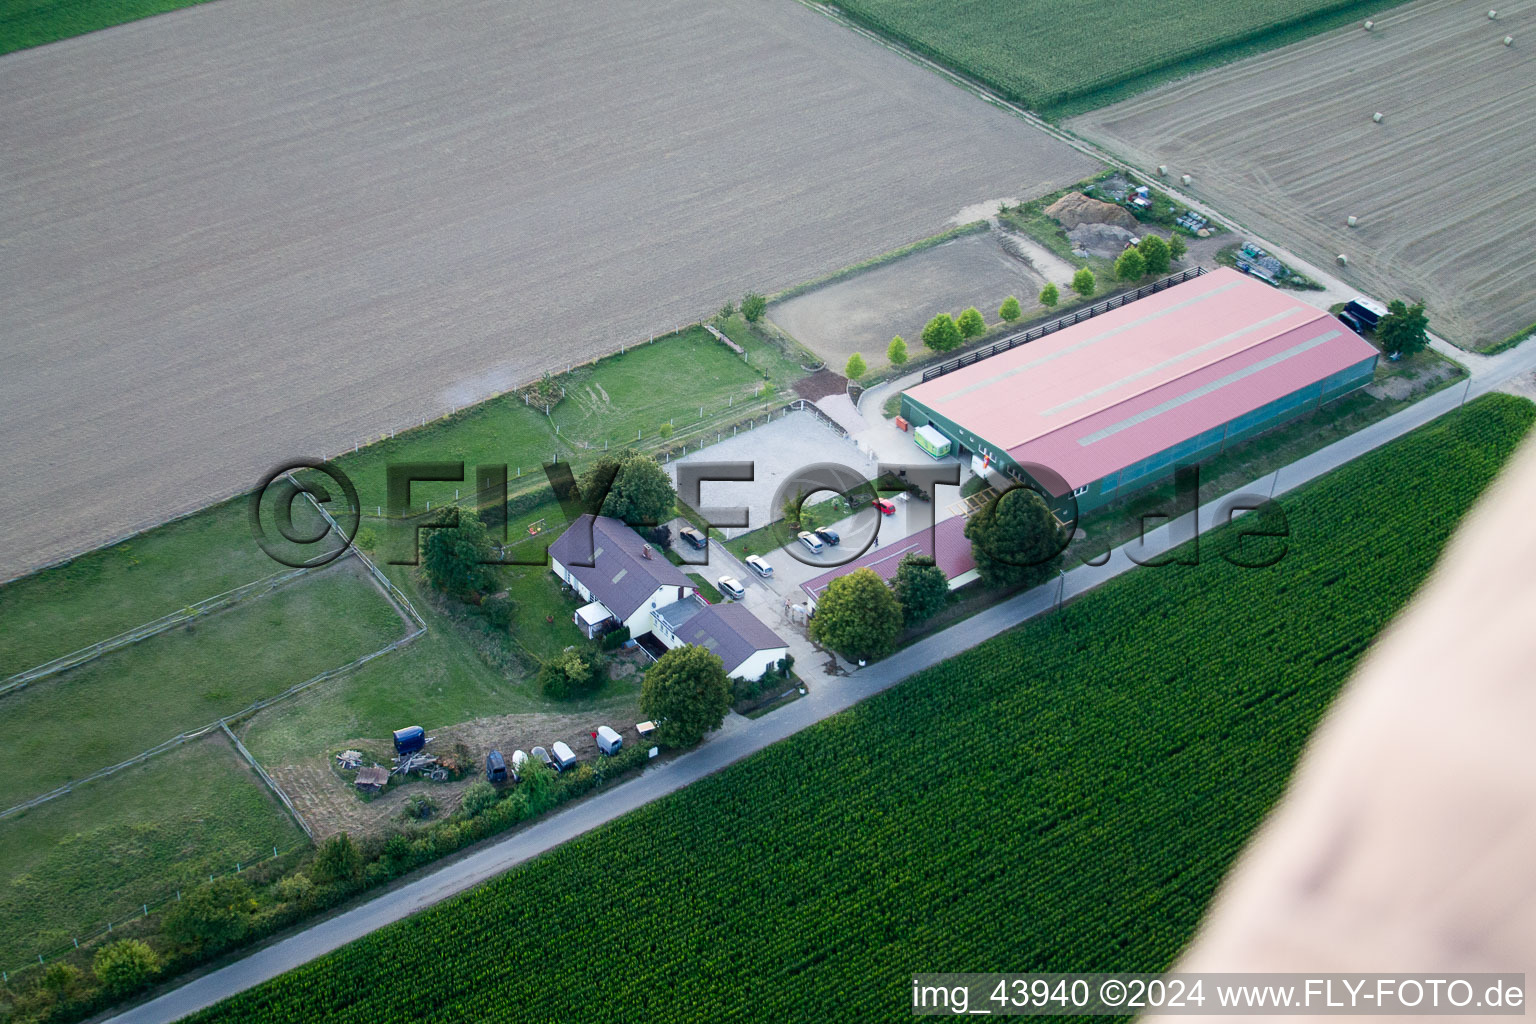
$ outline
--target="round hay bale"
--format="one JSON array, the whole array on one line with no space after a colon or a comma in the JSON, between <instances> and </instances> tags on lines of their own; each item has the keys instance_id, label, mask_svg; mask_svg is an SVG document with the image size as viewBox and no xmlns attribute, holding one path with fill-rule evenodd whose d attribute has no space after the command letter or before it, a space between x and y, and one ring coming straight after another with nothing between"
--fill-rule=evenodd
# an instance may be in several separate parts
<instances>
[{"instance_id":1,"label":"round hay bale","mask_svg":"<svg viewBox=\"0 0 1536 1024\"><path fill-rule=\"evenodd\" d=\"M1497 11L1492 9L1488 10L1488 18L1491 20L1495 20L1497 17Z\"/></svg>"},{"instance_id":2,"label":"round hay bale","mask_svg":"<svg viewBox=\"0 0 1536 1024\"><path fill-rule=\"evenodd\" d=\"M1357 224L1357 217L1353 215L1347 216L1347 225L1354 228Z\"/></svg>"},{"instance_id":3,"label":"round hay bale","mask_svg":"<svg viewBox=\"0 0 1536 1024\"><path fill-rule=\"evenodd\" d=\"M1375 112L1372 117L1373 122L1377 123L1381 123L1383 119L1383 114L1380 112Z\"/></svg>"},{"instance_id":4,"label":"round hay bale","mask_svg":"<svg viewBox=\"0 0 1536 1024\"><path fill-rule=\"evenodd\" d=\"M1186 173L1181 176L1181 180L1184 185L1188 185L1192 184L1192 176Z\"/></svg>"},{"instance_id":5,"label":"round hay bale","mask_svg":"<svg viewBox=\"0 0 1536 1024\"><path fill-rule=\"evenodd\" d=\"M1161 176L1167 177L1168 169L1166 165L1159 165L1157 168L1157 173Z\"/></svg>"},{"instance_id":6,"label":"round hay bale","mask_svg":"<svg viewBox=\"0 0 1536 1024\"><path fill-rule=\"evenodd\" d=\"M1348 261L1346 254L1339 254L1336 258L1338 263L1341 265L1346 265Z\"/></svg>"},{"instance_id":7,"label":"round hay bale","mask_svg":"<svg viewBox=\"0 0 1536 1024\"><path fill-rule=\"evenodd\" d=\"M1513 40L1512 36L1505 36L1502 43L1506 46L1512 46Z\"/></svg>"},{"instance_id":8,"label":"round hay bale","mask_svg":"<svg viewBox=\"0 0 1536 1024\"><path fill-rule=\"evenodd\" d=\"M1370 20L1366 20L1363 24L1364 30L1368 32L1374 28L1374 21Z\"/></svg>"}]
</instances>

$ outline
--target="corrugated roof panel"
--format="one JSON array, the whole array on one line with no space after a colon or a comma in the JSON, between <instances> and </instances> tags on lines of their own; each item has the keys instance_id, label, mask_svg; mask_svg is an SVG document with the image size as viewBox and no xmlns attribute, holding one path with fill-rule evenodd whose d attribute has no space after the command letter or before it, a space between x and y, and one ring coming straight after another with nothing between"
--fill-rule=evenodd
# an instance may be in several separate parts
<instances>
[{"instance_id":1,"label":"corrugated roof panel","mask_svg":"<svg viewBox=\"0 0 1536 1024\"><path fill-rule=\"evenodd\" d=\"M951 579L975 567L969 540L964 537L965 516L955 516L937 523L933 528L919 531L890 545L866 552L855 560L827 571L802 584L802 589L813 598L818 597L830 582L859 568L869 568L887 582L894 578L902 560L909 554L933 557L937 566Z\"/></svg>"},{"instance_id":2,"label":"corrugated roof panel","mask_svg":"<svg viewBox=\"0 0 1536 1024\"><path fill-rule=\"evenodd\" d=\"M910 389L907 395L1025 463L1049 466L1077 488L1376 355L1375 349L1322 310L1228 268L1220 269Z\"/></svg>"}]
</instances>

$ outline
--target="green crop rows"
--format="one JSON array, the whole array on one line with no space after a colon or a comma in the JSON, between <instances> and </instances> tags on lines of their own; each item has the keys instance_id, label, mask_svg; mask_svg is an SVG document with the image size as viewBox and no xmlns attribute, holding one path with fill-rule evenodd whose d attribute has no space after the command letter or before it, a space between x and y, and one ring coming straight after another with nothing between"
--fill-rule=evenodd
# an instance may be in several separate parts
<instances>
[{"instance_id":1,"label":"green crop rows","mask_svg":"<svg viewBox=\"0 0 1536 1024\"><path fill-rule=\"evenodd\" d=\"M839 0L838 7L856 20L995 89L1026 106L1051 113L1067 113L1104 105L1122 94L1209 65L1278 46L1380 11L1394 2L1363 4L1360 0L1278 0L1264 5L1228 0L1200 3L1193 0L1152 0L1129 7L1079 0L1062 2L986 0Z\"/></svg>"},{"instance_id":2,"label":"green crop rows","mask_svg":"<svg viewBox=\"0 0 1536 1024\"><path fill-rule=\"evenodd\" d=\"M1372 640L1424 580L1454 527L1536 417L1525 400L1492 395L1283 499L1290 529L1287 555L1271 568L1241 570L1219 557L1234 544L1230 532L1202 539L1200 565L1137 569L1046 619L1029 623L695 785L583 837L480 889L352 945L200 1015L201 1022L476 1020L688 1021L909 1019L910 975L922 971L1161 970L1185 944L1229 864L1280 792L1307 737Z\"/></svg>"}]
</instances>

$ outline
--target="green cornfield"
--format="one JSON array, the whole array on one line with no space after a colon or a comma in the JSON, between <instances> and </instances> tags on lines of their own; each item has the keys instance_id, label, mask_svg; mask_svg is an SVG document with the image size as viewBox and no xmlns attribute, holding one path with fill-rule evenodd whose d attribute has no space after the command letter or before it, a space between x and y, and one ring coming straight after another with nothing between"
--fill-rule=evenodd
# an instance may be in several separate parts
<instances>
[{"instance_id":1,"label":"green cornfield","mask_svg":"<svg viewBox=\"0 0 1536 1024\"><path fill-rule=\"evenodd\" d=\"M462 897L380 932L199 1015L199 1022L608 1021L906 1021L914 972L1162 970L1186 944L1228 866L1282 790L1304 742L1374 638L1425 579L1452 530L1536 418L1526 400L1491 395L1282 499L1289 528L1284 557L1266 569L1242 569L1225 560L1237 544L1229 530L1201 539L1199 564L1138 569L1044 619L1030 622L714 776L568 844ZM1243 560L1265 560L1248 537Z\"/></svg>"},{"instance_id":2,"label":"green cornfield","mask_svg":"<svg viewBox=\"0 0 1536 1024\"><path fill-rule=\"evenodd\" d=\"M994 89L1010 99L1036 111L1062 115L1101 106L1163 80L1285 44L1378 12L1403 0L1276 0L1265 5L1237 0L1153 0L1133 5L1104 4L1088 0L838 0L836 6L851 18Z\"/></svg>"}]
</instances>

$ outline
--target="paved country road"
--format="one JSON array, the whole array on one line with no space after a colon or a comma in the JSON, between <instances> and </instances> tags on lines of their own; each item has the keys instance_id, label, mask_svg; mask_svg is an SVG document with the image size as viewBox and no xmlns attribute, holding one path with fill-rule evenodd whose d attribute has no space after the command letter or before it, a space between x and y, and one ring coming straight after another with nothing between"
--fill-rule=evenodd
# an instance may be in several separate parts
<instances>
[{"instance_id":1,"label":"paved country road","mask_svg":"<svg viewBox=\"0 0 1536 1024\"><path fill-rule=\"evenodd\" d=\"M329 0L220 0L0 58L0 294L6 298L0 361L0 580L251 487L278 462L298 455L325 456L709 314L749 289L771 292L943 230L962 208L1010 196L1038 195L1092 173L1099 162L1012 116L938 83L921 67L795 3L587 0L577 18L557 0Z\"/></svg>"},{"instance_id":2,"label":"paved country road","mask_svg":"<svg viewBox=\"0 0 1536 1024\"><path fill-rule=\"evenodd\" d=\"M723 768L1032 617L1051 611L1059 599L1076 597L1137 566L1130 554L1145 559L1189 537L1196 515L1202 533L1227 519L1231 495L1211 502L1149 534L1144 543L1117 547L1102 567L1078 565L1057 580L1014 597L915 644L901 654L848 675L822 682L806 697L753 722L732 715L726 727L691 752L573 806L347 912L313 926L112 1018L116 1024L160 1024L172 1021L264 981L488 879L566 841ZM1383 444L1536 367L1536 346L1526 345L1494 357L1474 358L1471 381L1442 391L1336 443L1235 491L1262 496L1285 493Z\"/></svg>"}]
</instances>

